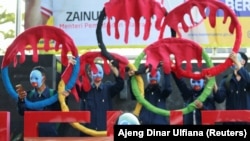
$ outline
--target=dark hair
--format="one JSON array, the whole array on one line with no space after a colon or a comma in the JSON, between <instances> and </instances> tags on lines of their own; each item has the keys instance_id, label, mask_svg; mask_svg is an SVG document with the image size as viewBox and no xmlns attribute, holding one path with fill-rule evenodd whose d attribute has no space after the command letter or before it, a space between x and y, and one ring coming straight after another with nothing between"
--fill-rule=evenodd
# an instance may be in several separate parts
<instances>
[{"instance_id":1,"label":"dark hair","mask_svg":"<svg viewBox=\"0 0 250 141\"><path fill-rule=\"evenodd\" d=\"M244 68L246 66L248 62L248 58L246 54L243 52L238 52L241 56L243 60L245 60Z\"/></svg>"},{"instance_id":2,"label":"dark hair","mask_svg":"<svg viewBox=\"0 0 250 141\"><path fill-rule=\"evenodd\" d=\"M46 76L46 69L44 67L40 66L36 66L31 70L37 70L41 72L42 74L42 75Z\"/></svg>"}]
</instances>

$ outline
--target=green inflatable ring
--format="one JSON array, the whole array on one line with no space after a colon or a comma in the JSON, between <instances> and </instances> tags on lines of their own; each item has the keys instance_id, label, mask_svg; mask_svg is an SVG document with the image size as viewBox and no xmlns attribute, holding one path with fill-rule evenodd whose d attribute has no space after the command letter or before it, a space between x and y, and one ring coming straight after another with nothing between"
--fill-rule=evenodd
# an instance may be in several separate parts
<instances>
[{"instance_id":1,"label":"green inflatable ring","mask_svg":"<svg viewBox=\"0 0 250 141\"><path fill-rule=\"evenodd\" d=\"M138 84L134 76L131 78L132 90L134 95L138 102L147 109L150 110L150 111L163 116L169 116L170 114L170 110L162 109L157 107L153 105L145 99L144 99L143 95L140 94L140 90L139 89ZM213 87L215 83L215 77L211 77L206 83L205 87L202 93L197 99L203 102L206 100L206 99L212 92ZM195 105L193 101L192 103L181 109L176 109L183 112L183 114L186 114L191 112L195 109ZM202 52L202 56L205 61L207 66L209 67L213 67L213 64L210 58L203 48ZM142 59L144 58L145 54L143 51L136 59L134 63L135 67L138 68Z\"/></svg>"}]
</instances>

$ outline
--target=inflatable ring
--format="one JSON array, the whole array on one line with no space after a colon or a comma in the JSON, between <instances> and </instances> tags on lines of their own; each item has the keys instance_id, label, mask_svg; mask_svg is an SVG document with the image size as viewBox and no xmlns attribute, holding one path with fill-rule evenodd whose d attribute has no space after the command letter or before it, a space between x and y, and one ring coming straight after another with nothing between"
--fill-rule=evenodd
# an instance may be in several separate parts
<instances>
[{"instance_id":1,"label":"inflatable ring","mask_svg":"<svg viewBox=\"0 0 250 141\"><path fill-rule=\"evenodd\" d=\"M143 79L141 75L136 75L134 76L138 84L138 88L140 92L141 95L144 96L144 86ZM140 111L142 107L142 105L141 104L137 102L134 110L133 113L134 114L137 116L139 116ZM130 63L128 66L130 69L135 71L136 69L135 65Z\"/></svg>"},{"instance_id":2,"label":"inflatable ring","mask_svg":"<svg viewBox=\"0 0 250 141\"><path fill-rule=\"evenodd\" d=\"M55 51L58 51L60 48L59 46L61 45L61 57L62 63L65 67L68 63L68 60L67 53L71 52L73 56L78 56L78 54L76 46L75 46L73 41L64 31L59 28L52 26L37 26L26 30L18 36L17 37L7 49L4 57L2 63L1 70L2 80L8 94L16 101L18 100L18 95L13 87L9 78L8 69L8 65L13 62L14 66L14 68L17 63L17 56L16 56L19 51L20 55L21 53L19 62L22 64L25 60L25 54L24 50L28 47L26 46L32 46L28 49L33 50L33 54L32 58L33 62L37 62L38 60L38 52L37 43L42 39L44 39L44 45L43 50L47 51L51 50L50 43L51 40L57 41L54 47ZM25 105L27 108L34 109L40 109L53 103L58 100L58 94L55 95L45 100L34 102L28 101L30 100L25 99ZM72 74L71 70L68 70L65 78L66 82L70 81L69 85L68 86L70 90L70 86L71 88L74 82L75 84L76 77L75 79L74 73L78 73L79 70L75 69L74 70L76 71ZM77 67L77 64L76 66L73 68Z\"/></svg>"},{"instance_id":3,"label":"inflatable ring","mask_svg":"<svg viewBox=\"0 0 250 141\"><path fill-rule=\"evenodd\" d=\"M62 111L64 112L68 112L70 111L68 106L67 105L65 101L66 96L63 94L65 90L71 89L73 87L71 87L73 83L68 83L66 86L64 81L63 79L61 80L60 81L58 85L58 96ZM107 132L105 131L97 131L87 128L79 123L77 122L72 122L74 123L70 123L72 127L73 127L81 131L82 132L86 133L93 136L106 136ZM77 61L75 62L78 62L75 66L73 72L77 72L74 74L77 74L77 75L74 76L76 77L72 77L72 81L68 81L71 82L76 82L73 80L78 78L78 74L77 71L78 70L80 69L80 60L79 58L75 60Z\"/></svg>"},{"instance_id":4,"label":"inflatable ring","mask_svg":"<svg viewBox=\"0 0 250 141\"><path fill-rule=\"evenodd\" d=\"M159 108L153 105L146 100L142 95L140 90L139 89L138 83L135 77L133 76L131 79L132 86L132 90L138 102L143 105L146 109L150 110L150 111L163 116L169 116L170 114L170 110L167 110ZM213 87L215 83L215 77L213 77L207 81L205 87L205 88L202 93L197 99L203 102L205 101L207 97L211 94ZM183 112L183 114L186 114L191 112L195 109L195 105L193 101L192 103L181 109L176 109ZM212 61L211 60L204 50L202 51L202 55L205 61L206 61L206 65L209 67L212 67L213 65ZM135 63L135 67L138 68L142 59L145 55L146 54L142 53L136 58L134 65Z\"/></svg>"},{"instance_id":5,"label":"inflatable ring","mask_svg":"<svg viewBox=\"0 0 250 141\"><path fill-rule=\"evenodd\" d=\"M93 68L91 67L95 67L95 62L93 61L97 58L103 59L103 64L104 72L107 76L110 72L110 67L109 67L107 58L102 54L98 51L93 51L91 52L87 52L81 55L79 59L80 60L76 60L80 65L79 70L80 68L79 73L76 73L78 78L78 76L82 76L81 78L83 79L82 82L85 82L81 84L83 88L85 91L89 91L91 87L85 68L86 68L86 65L90 65L91 69ZM93 136L107 136L107 131L97 131L86 127L78 122L73 122L75 123L70 123L72 127L73 127L86 134ZM61 104L61 107L64 112L66 112L70 111L69 107L68 106L65 102L65 95L62 93L66 90L68 90L68 88L65 88L65 81L61 80L58 86L59 100ZM123 71L128 64L128 59L115 53L110 53L114 58L115 61L116 59L119 63L119 72L121 76L121 77L125 77L125 72ZM73 95L78 95L73 93L75 92L72 92ZM78 98L75 99L79 100Z\"/></svg>"},{"instance_id":6,"label":"inflatable ring","mask_svg":"<svg viewBox=\"0 0 250 141\"><path fill-rule=\"evenodd\" d=\"M162 24L163 25L161 29L160 30L160 37L158 38L162 39L164 34L165 30L166 27L170 27L175 31L176 31L177 36L181 38L182 37L179 26L180 24L183 30L183 31L188 32L190 28L188 24L184 21L183 17L188 16L186 17L190 17L190 21L194 24L195 24L192 15L190 11L192 8L197 7L197 10L199 10L200 15L203 19L207 18L209 21L211 27L214 28L216 25L216 13L218 10L222 10L224 18L223 19L223 23L226 23L229 18L229 23L228 30L231 34L235 34L235 41L233 46L232 44L232 51L237 53L238 52L241 45L242 36L241 25L234 11L228 6L223 2L216 0L190 0L181 4L169 12L167 16L165 16L165 18ZM208 69L204 69L200 74L194 76L193 74L187 74L187 73L183 71L179 72L183 74L180 75L186 75L186 76L199 79L203 77L208 74L212 76L215 76L219 74L229 68L232 64L232 60L228 57L225 61L224 63L217 64L217 65ZM209 12L205 12L208 11L205 9L209 9Z\"/></svg>"}]
</instances>

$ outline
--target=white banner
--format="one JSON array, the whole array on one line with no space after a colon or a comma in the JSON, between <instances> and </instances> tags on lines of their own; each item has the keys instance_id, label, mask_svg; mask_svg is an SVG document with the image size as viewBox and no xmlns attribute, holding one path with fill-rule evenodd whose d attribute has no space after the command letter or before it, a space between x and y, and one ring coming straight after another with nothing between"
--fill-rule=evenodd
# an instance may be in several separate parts
<instances>
[{"instance_id":1,"label":"white banner","mask_svg":"<svg viewBox=\"0 0 250 141\"><path fill-rule=\"evenodd\" d=\"M48 9L52 8L51 9L53 13L53 17L54 25L61 28L65 31L73 38L75 42L78 47L97 47L96 30L98 19L100 13L104 7L104 4L109 1L107 0L60 0L59 4L57 0L48 0L47 3L41 5ZM108 47L115 47L122 46L120 47L131 46L139 46L143 47L157 40L160 32L155 29L154 20L152 17L152 22L149 39L143 41L144 27L145 22L144 22L142 17L140 29L140 35L137 37L135 37L134 32L135 32L133 19L132 18L129 27L129 35L128 44L125 44L124 40L125 22L120 20L119 25L119 29L120 35L119 40L115 38L114 26L111 27L111 36L107 35L106 26L108 20L104 20L103 23L102 31L104 44ZM175 6L179 3L180 0L169 0L163 2L168 5ZM166 28L165 37L169 37L171 36L169 28ZM125 12L121 10L120 12Z\"/></svg>"}]
</instances>

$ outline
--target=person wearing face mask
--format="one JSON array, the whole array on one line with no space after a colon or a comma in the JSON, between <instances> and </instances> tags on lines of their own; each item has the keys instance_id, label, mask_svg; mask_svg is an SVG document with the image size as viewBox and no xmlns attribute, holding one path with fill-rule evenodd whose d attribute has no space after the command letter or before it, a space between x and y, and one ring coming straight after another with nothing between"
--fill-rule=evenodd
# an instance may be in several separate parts
<instances>
[{"instance_id":1,"label":"person wearing face mask","mask_svg":"<svg viewBox=\"0 0 250 141\"><path fill-rule=\"evenodd\" d=\"M183 120L184 120L183 123L185 125L201 125L202 123L201 119L202 119L201 115L201 111L204 110L214 110L216 109L215 104L215 102L212 96L213 95L208 96L204 102L201 102L201 101L197 99L201 94L203 92L205 85L205 79L201 79L197 80L191 78L190 81L190 85L191 87L188 86L185 81L184 78L178 78L173 71L172 75L179 90L180 90L184 103L184 107L185 107L191 103L194 102L195 106L195 109L191 112L184 115ZM217 85L214 86L214 92L217 88ZM200 73L198 71L194 73Z\"/></svg>"},{"instance_id":2,"label":"person wearing face mask","mask_svg":"<svg viewBox=\"0 0 250 141\"><path fill-rule=\"evenodd\" d=\"M91 87L89 91L86 91L77 85L76 86L77 93L81 100L80 101L80 109L84 111L90 111L91 115L91 119L89 123L85 123L84 125L88 128L98 131L105 131L107 128L106 124L107 124L106 112L109 111L113 110L112 102L112 98L120 93L124 87L124 81L122 77L119 74L118 68L111 63L110 61L109 65L114 75L114 78L115 82L103 82L104 73L103 68L100 64L96 63L95 65L97 69L96 70L98 71L92 70L90 70L89 75L90 75L91 83ZM80 136L89 136L84 133L80 132Z\"/></svg>"},{"instance_id":3,"label":"person wearing face mask","mask_svg":"<svg viewBox=\"0 0 250 141\"><path fill-rule=\"evenodd\" d=\"M221 103L225 101L225 109L228 110L249 110L250 108L250 75L246 67L248 61L248 57L245 53L241 52L236 53L232 52L231 54L230 52L229 58L233 61L233 65L231 66L232 72L232 73L226 76L220 81L219 86L217 91L214 95L216 102ZM238 122L236 123L224 123L227 124L246 124L242 122Z\"/></svg>"},{"instance_id":4,"label":"person wearing face mask","mask_svg":"<svg viewBox=\"0 0 250 141\"><path fill-rule=\"evenodd\" d=\"M18 108L18 113L23 116L25 113L25 111L61 111L60 104L58 100L54 102L47 106L37 109L28 109L25 105L26 100L28 100L31 102L45 101L46 100L57 94L57 91L53 89L48 87L46 83L46 69L41 66L37 66L32 69L32 70L30 74L30 83L33 88L33 89L26 91L21 84L16 85L16 90L18 94L18 100L17 104ZM38 136L41 137L57 137L58 135L58 123L39 123L38 128Z\"/></svg>"},{"instance_id":5,"label":"person wearing face mask","mask_svg":"<svg viewBox=\"0 0 250 141\"><path fill-rule=\"evenodd\" d=\"M129 70L128 73L129 76L137 75L146 73L147 85L144 91L144 97L148 102L157 107L162 109L166 109L166 99L168 98L172 91L171 83L170 78L170 74L163 74L163 81L161 81L161 75L160 70L157 70L156 74L155 76L151 76L150 71L148 68L141 64L142 68L141 66L138 71ZM153 124L154 125L169 125L169 119L165 116L160 115L148 110L147 108L143 107L142 107L138 116L139 120L140 120L140 124L145 125ZM131 91L132 97L132 99L135 99L135 97ZM160 67L157 68L160 69ZM128 84L131 85L131 84L132 83Z\"/></svg>"}]
</instances>

